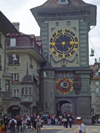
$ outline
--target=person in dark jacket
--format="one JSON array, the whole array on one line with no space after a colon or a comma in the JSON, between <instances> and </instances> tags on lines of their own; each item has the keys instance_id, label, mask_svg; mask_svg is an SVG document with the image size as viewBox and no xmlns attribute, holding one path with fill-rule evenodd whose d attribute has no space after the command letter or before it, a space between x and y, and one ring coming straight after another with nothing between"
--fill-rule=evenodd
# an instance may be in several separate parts
<instances>
[{"instance_id":1,"label":"person in dark jacket","mask_svg":"<svg viewBox=\"0 0 100 133\"><path fill-rule=\"evenodd\" d=\"M73 118L71 114L70 114L68 118L68 120L70 128L72 127Z\"/></svg>"}]
</instances>

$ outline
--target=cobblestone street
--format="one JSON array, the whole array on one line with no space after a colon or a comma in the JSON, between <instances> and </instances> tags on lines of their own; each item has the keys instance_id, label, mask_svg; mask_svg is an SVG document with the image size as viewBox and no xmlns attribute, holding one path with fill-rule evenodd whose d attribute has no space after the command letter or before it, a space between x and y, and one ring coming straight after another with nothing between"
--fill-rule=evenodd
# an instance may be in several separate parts
<instances>
[{"instance_id":1,"label":"cobblestone street","mask_svg":"<svg viewBox=\"0 0 100 133\"><path fill-rule=\"evenodd\" d=\"M41 133L74 133L72 132L79 130L77 129L78 125L73 125L72 128L66 128L62 126L54 125L55 126L51 125L44 125L42 129L41 127ZM86 127L87 133L100 133L100 125L86 125ZM37 133L37 132L31 129L27 129L27 133ZM10 133L10 131L6 132L9 133ZM21 133L20 131L19 133Z\"/></svg>"}]
</instances>

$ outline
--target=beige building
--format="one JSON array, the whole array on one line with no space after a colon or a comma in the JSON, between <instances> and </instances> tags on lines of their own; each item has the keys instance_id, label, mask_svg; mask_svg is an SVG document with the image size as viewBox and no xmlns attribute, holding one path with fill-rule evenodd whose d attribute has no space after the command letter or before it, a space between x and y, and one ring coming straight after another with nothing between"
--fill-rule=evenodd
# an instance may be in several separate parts
<instances>
[{"instance_id":1,"label":"beige building","mask_svg":"<svg viewBox=\"0 0 100 133\"><path fill-rule=\"evenodd\" d=\"M20 35L16 34L11 34L7 35L6 39L7 53L7 64L8 70L11 75L11 87L12 95L11 100L12 100L8 107L8 113L11 113L12 115L21 114L29 114L38 113L39 109L39 71L41 63L45 62L45 59L43 58L42 51L41 40L38 39L40 38L33 36L35 35L26 35L21 33ZM16 24L18 26L20 25L16 23L13 24L15 25ZM16 28L19 29L18 27Z\"/></svg>"},{"instance_id":2,"label":"beige building","mask_svg":"<svg viewBox=\"0 0 100 133\"><path fill-rule=\"evenodd\" d=\"M10 32L10 33L14 33L18 34L18 32L15 28L9 21L1 11L0 13L0 114L2 114L6 113L6 111L4 107L5 105L5 108L8 104L10 99L11 94L10 87L10 81L11 77L9 73L7 72L6 63L6 51L5 38L6 34Z\"/></svg>"},{"instance_id":3,"label":"beige building","mask_svg":"<svg viewBox=\"0 0 100 133\"><path fill-rule=\"evenodd\" d=\"M93 71L93 78L92 79L90 92L91 94L91 109L92 107L91 112L92 114L91 115L96 117L97 119L100 115L100 63L95 62L93 66L92 64L90 67Z\"/></svg>"}]
</instances>

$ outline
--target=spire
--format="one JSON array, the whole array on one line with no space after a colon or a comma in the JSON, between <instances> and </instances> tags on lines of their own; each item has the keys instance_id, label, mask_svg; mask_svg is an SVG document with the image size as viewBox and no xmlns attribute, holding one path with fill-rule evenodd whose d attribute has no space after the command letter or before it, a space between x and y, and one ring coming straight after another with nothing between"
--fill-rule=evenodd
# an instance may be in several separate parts
<instances>
[{"instance_id":1,"label":"spire","mask_svg":"<svg viewBox=\"0 0 100 133\"><path fill-rule=\"evenodd\" d=\"M28 68L28 62L27 64L26 75L24 76L21 83L23 84L26 83L31 84L29 83L34 83L32 77L32 75L29 75Z\"/></svg>"},{"instance_id":2,"label":"spire","mask_svg":"<svg viewBox=\"0 0 100 133\"><path fill-rule=\"evenodd\" d=\"M27 65L27 70L26 75L28 75L28 62Z\"/></svg>"}]
</instances>

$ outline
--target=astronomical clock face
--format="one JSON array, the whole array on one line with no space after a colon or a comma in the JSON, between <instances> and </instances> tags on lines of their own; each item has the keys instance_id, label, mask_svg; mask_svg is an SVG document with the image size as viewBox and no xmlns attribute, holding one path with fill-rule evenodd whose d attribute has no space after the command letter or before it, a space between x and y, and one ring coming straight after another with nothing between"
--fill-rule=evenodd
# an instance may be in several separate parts
<instances>
[{"instance_id":1,"label":"astronomical clock face","mask_svg":"<svg viewBox=\"0 0 100 133\"><path fill-rule=\"evenodd\" d=\"M61 78L63 79L58 79L57 84L57 92L61 94L67 94L71 92L72 92L73 88L73 81L71 79Z\"/></svg>"},{"instance_id":2,"label":"astronomical clock face","mask_svg":"<svg viewBox=\"0 0 100 133\"><path fill-rule=\"evenodd\" d=\"M75 33L69 30L65 29L63 29L56 31L51 37L49 43L50 50L56 57L65 58L69 57L75 54L78 49L79 45L78 37L77 37Z\"/></svg>"}]
</instances>

